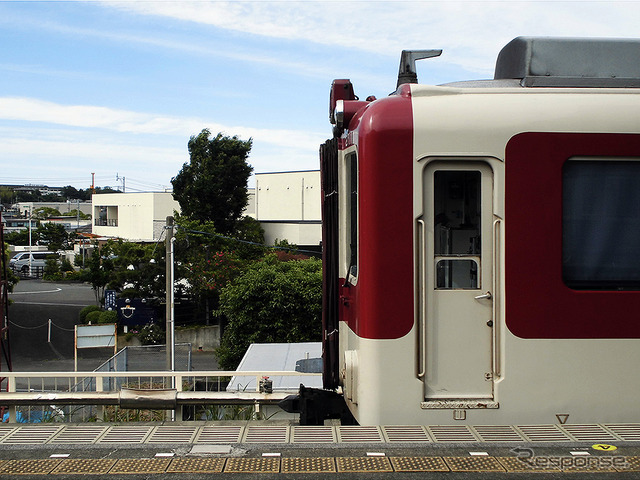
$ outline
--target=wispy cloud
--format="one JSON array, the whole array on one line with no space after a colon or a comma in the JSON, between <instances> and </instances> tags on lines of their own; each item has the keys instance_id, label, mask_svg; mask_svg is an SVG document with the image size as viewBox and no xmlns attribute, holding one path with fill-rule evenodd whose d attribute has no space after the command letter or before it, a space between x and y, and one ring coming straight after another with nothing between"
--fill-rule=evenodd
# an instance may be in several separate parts
<instances>
[{"instance_id":1,"label":"wispy cloud","mask_svg":"<svg viewBox=\"0 0 640 480\"><path fill-rule=\"evenodd\" d=\"M421 2L400 0L379 2L357 1L244 1L118 2L106 1L102 4L132 13L165 17L177 20L209 25L235 32L292 41L303 41L337 48L346 51L353 49L385 56L397 56L400 50L408 48L444 48L448 54L443 61L474 71L488 72L500 47L513 37L526 34L566 36L637 36L637 25L640 18L640 2L594 1L585 2L575 1L433 1Z\"/></svg>"},{"instance_id":2,"label":"wispy cloud","mask_svg":"<svg viewBox=\"0 0 640 480\"><path fill-rule=\"evenodd\" d=\"M245 139L252 138L257 142L281 146L318 144L325 135L321 133L310 133L305 131L278 129L268 129L244 125L225 125L202 118L197 118L157 115L90 105L64 105L32 98L0 97L0 120L22 121L89 129L101 129L130 134L149 134L187 138L191 135L200 131L204 126L210 129L212 133L221 132L231 135L237 135Z\"/></svg>"}]
</instances>

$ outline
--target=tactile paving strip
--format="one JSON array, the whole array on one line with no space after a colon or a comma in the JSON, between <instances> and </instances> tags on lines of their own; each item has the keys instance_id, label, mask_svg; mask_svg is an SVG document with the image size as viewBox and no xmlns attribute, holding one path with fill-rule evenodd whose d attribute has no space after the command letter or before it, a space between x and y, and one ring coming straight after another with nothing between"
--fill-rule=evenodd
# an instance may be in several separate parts
<instances>
[{"instance_id":1,"label":"tactile paving strip","mask_svg":"<svg viewBox=\"0 0 640 480\"><path fill-rule=\"evenodd\" d=\"M588 425L569 424L560 426L560 429L566 432L578 441L582 442L582 441L598 443L614 442L618 440L617 438L599 425Z\"/></svg>"},{"instance_id":2,"label":"tactile paving strip","mask_svg":"<svg viewBox=\"0 0 640 480\"><path fill-rule=\"evenodd\" d=\"M116 459L63 459L55 468L51 473L54 474L107 474L116 462Z\"/></svg>"},{"instance_id":3,"label":"tactile paving strip","mask_svg":"<svg viewBox=\"0 0 640 480\"><path fill-rule=\"evenodd\" d=\"M143 443L146 439L153 427L147 426L136 426L116 425L118 426L113 426L99 439L97 443L105 443L110 444L115 443L119 444L136 443Z\"/></svg>"},{"instance_id":4,"label":"tactile paving strip","mask_svg":"<svg viewBox=\"0 0 640 480\"><path fill-rule=\"evenodd\" d=\"M174 458L165 472L170 473L218 473L222 472L225 462L225 458Z\"/></svg>"},{"instance_id":5,"label":"tactile paving strip","mask_svg":"<svg viewBox=\"0 0 640 480\"><path fill-rule=\"evenodd\" d=\"M289 430L288 426L247 426L245 433L244 442L249 443L288 443Z\"/></svg>"},{"instance_id":6,"label":"tactile paving strip","mask_svg":"<svg viewBox=\"0 0 640 480\"><path fill-rule=\"evenodd\" d=\"M154 458L152 459L119 459L110 471L110 474L153 474L164 473L172 459L166 458Z\"/></svg>"},{"instance_id":7,"label":"tactile paving strip","mask_svg":"<svg viewBox=\"0 0 640 480\"><path fill-rule=\"evenodd\" d=\"M281 471L284 473L320 473L327 472L332 473L336 472L336 468L334 459L329 457L320 457L316 458L312 457L294 458L284 457L281 462Z\"/></svg>"},{"instance_id":8,"label":"tactile paving strip","mask_svg":"<svg viewBox=\"0 0 640 480\"><path fill-rule=\"evenodd\" d=\"M636 471L634 472L640 471L640 457L638 456L626 456L625 458L626 462L626 466L622 467L616 469L621 472L630 471Z\"/></svg>"},{"instance_id":9,"label":"tactile paving strip","mask_svg":"<svg viewBox=\"0 0 640 480\"><path fill-rule=\"evenodd\" d=\"M223 472L236 473L252 473L261 472L278 473L280 468L280 458L270 457L264 458L228 458Z\"/></svg>"},{"instance_id":10,"label":"tactile paving strip","mask_svg":"<svg viewBox=\"0 0 640 480\"><path fill-rule=\"evenodd\" d=\"M0 440L5 437L9 434L13 432L16 428L16 427L9 426L5 425L0 425Z\"/></svg>"},{"instance_id":11,"label":"tactile paving strip","mask_svg":"<svg viewBox=\"0 0 640 480\"><path fill-rule=\"evenodd\" d=\"M337 457L336 459L338 472L346 473L369 472L392 472L393 470L389 459L385 457Z\"/></svg>"},{"instance_id":12,"label":"tactile paving strip","mask_svg":"<svg viewBox=\"0 0 640 480\"><path fill-rule=\"evenodd\" d=\"M194 443L217 444L221 444L239 443L243 432L243 426L204 426L198 434Z\"/></svg>"},{"instance_id":13,"label":"tactile paving strip","mask_svg":"<svg viewBox=\"0 0 640 480\"><path fill-rule=\"evenodd\" d=\"M151 434L145 442L151 444L172 443L190 443L196 435L197 430L197 426L171 425L160 425Z\"/></svg>"},{"instance_id":14,"label":"tactile paving strip","mask_svg":"<svg viewBox=\"0 0 640 480\"><path fill-rule=\"evenodd\" d=\"M505 472L505 469L495 457L485 456L472 456L468 457L443 457L452 472Z\"/></svg>"},{"instance_id":15,"label":"tactile paving strip","mask_svg":"<svg viewBox=\"0 0 640 480\"><path fill-rule=\"evenodd\" d=\"M67 426L50 441L51 444L92 444L106 431L107 427L103 426L90 425L86 426Z\"/></svg>"},{"instance_id":16,"label":"tactile paving strip","mask_svg":"<svg viewBox=\"0 0 640 480\"><path fill-rule=\"evenodd\" d=\"M456 443L461 442L478 442L478 440L468 426L462 425L454 426L430 426L427 428L436 442L452 442Z\"/></svg>"},{"instance_id":17,"label":"tactile paving strip","mask_svg":"<svg viewBox=\"0 0 640 480\"><path fill-rule=\"evenodd\" d=\"M444 460L440 457L391 457L390 460L393 467L396 472L449 472L450 470Z\"/></svg>"},{"instance_id":18,"label":"tactile paving strip","mask_svg":"<svg viewBox=\"0 0 640 480\"><path fill-rule=\"evenodd\" d=\"M487 442L521 442L525 441L524 437L518 433L514 427L507 425L487 425L485 426L476 426L472 428L482 441Z\"/></svg>"},{"instance_id":19,"label":"tactile paving strip","mask_svg":"<svg viewBox=\"0 0 640 480\"><path fill-rule=\"evenodd\" d=\"M382 443L383 439L379 428L374 426L342 426L337 427L338 433L338 441L344 443Z\"/></svg>"},{"instance_id":20,"label":"tactile paving strip","mask_svg":"<svg viewBox=\"0 0 640 480\"><path fill-rule=\"evenodd\" d=\"M293 426L291 430L291 443L334 443L336 440L333 427L328 426Z\"/></svg>"},{"instance_id":21,"label":"tactile paving strip","mask_svg":"<svg viewBox=\"0 0 640 480\"><path fill-rule=\"evenodd\" d=\"M17 429L5 437L1 442L5 444L20 445L41 445L46 443L57 433L62 429L62 426L54 425L39 425L37 426L22 427Z\"/></svg>"},{"instance_id":22,"label":"tactile paving strip","mask_svg":"<svg viewBox=\"0 0 640 480\"><path fill-rule=\"evenodd\" d=\"M624 441L640 441L640 424L605 424L604 427L608 430L612 432Z\"/></svg>"},{"instance_id":23,"label":"tactile paving strip","mask_svg":"<svg viewBox=\"0 0 640 480\"><path fill-rule=\"evenodd\" d=\"M5 475L25 475L48 474L62 461L59 459L28 459L24 460L11 460L2 465L0 469L0 474Z\"/></svg>"},{"instance_id":24,"label":"tactile paving strip","mask_svg":"<svg viewBox=\"0 0 640 480\"><path fill-rule=\"evenodd\" d=\"M518 426L518 428L526 437L528 441L535 442L570 442L573 440L563 432L559 430L557 426L553 425L526 425L522 426Z\"/></svg>"},{"instance_id":25,"label":"tactile paving strip","mask_svg":"<svg viewBox=\"0 0 640 480\"><path fill-rule=\"evenodd\" d=\"M522 459L515 457L497 457L498 460L507 471L508 472L546 472L550 473L555 472L560 472L560 469L549 466L541 466L537 465L530 459Z\"/></svg>"},{"instance_id":26,"label":"tactile paving strip","mask_svg":"<svg viewBox=\"0 0 640 480\"><path fill-rule=\"evenodd\" d=\"M432 442L423 426L384 426L382 429L386 439L390 443L419 443Z\"/></svg>"}]
</instances>

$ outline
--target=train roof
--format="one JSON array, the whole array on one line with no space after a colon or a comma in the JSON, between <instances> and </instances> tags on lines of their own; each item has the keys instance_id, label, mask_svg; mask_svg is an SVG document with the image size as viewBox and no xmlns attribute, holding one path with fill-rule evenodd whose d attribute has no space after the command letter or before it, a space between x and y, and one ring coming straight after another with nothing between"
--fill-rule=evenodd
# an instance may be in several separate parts
<instances>
[{"instance_id":1,"label":"train roof","mask_svg":"<svg viewBox=\"0 0 640 480\"><path fill-rule=\"evenodd\" d=\"M640 39L566 38L544 37L517 37L505 46L499 53L496 64L494 80L507 80L518 79L522 87L640 87Z\"/></svg>"}]
</instances>

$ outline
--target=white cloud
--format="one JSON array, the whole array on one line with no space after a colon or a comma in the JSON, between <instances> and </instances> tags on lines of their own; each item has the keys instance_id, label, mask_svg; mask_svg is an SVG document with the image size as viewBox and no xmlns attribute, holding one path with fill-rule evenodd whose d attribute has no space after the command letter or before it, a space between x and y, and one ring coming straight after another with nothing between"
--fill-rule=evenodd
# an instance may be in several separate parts
<instances>
[{"instance_id":1,"label":"white cloud","mask_svg":"<svg viewBox=\"0 0 640 480\"><path fill-rule=\"evenodd\" d=\"M212 26L241 33L293 41L303 41L337 48L344 52L355 49L369 53L396 57L403 48L445 48L444 61L471 70L481 72L491 71L497 52L507 41L519 35L579 36L637 36L637 26L640 19L640 2L591 1L587 3L575 1L437 1L420 2L399 0L375 2L353 1L334 2L316 1L247 1L221 2L217 1L145 2L102 2L107 5L133 13L165 17Z\"/></svg>"},{"instance_id":2,"label":"white cloud","mask_svg":"<svg viewBox=\"0 0 640 480\"><path fill-rule=\"evenodd\" d=\"M63 105L52 102L29 98L0 97L0 120L22 121L89 129L99 129L131 134L150 134L166 136L177 136L186 139L192 134L201 130L204 124L212 133L223 132L230 135L237 135L243 139L253 138L255 142L260 142L279 146L319 144L324 134L294 130L268 129L244 125L225 125L202 118L181 117L150 114L90 105Z\"/></svg>"}]
</instances>

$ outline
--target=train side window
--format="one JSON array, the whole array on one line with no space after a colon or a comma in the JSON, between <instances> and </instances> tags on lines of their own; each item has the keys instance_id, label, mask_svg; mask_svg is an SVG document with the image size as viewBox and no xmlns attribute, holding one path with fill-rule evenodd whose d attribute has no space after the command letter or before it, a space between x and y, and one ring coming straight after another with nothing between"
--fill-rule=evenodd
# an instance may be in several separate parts
<instances>
[{"instance_id":1,"label":"train side window","mask_svg":"<svg viewBox=\"0 0 640 480\"><path fill-rule=\"evenodd\" d=\"M571 288L581 290L640 290L640 256L638 252L640 239L640 161L569 160L563 165L562 235L562 267L564 283Z\"/></svg>"},{"instance_id":2,"label":"train side window","mask_svg":"<svg viewBox=\"0 0 640 480\"><path fill-rule=\"evenodd\" d=\"M348 253L347 257L349 261L347 275L350 282L357 278L358 266L358 163L356 153L350 155L346 157L347 165L347 184L348 190L347 203L347 213L348 217L347 224L348 232L347 239L349 243L348 248Z\"/></svg>"},{"instance_id":3,"label":"train side window","mask_svg":"<svg viewBox=\"0 0 640 480\"><path fill-rule=\"evenodd\" d=\"M478 275L481 248L481 173L477 171L468 171L453 170L451 171L434 171L434 254L436 258L436 289L479 289Z\"/></svg>"}]
</instances>

